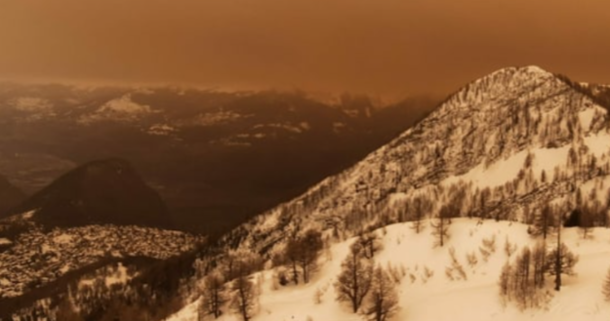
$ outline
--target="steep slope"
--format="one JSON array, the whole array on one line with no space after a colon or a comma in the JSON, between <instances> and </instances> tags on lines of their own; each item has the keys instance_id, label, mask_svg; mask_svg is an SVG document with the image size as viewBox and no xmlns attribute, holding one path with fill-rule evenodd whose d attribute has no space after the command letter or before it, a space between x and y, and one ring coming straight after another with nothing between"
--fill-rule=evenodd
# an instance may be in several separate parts
<instances>
[{"instance_id":1,"label":"steep slope","mask_svg":"<svg viewBox=\"0 0 610 321\"><path fill-rule=\"evenodd\" d=\"M258 217L227 235L222 242L227 248L241 248L262 253L283 247L286 236L312 228L341 230L348 236L366 227L382 226L392 222L414 220L415 208L426 201L432 204L425 211L427 216L437 216L442 207L451 205L451 216L462 216L517 220L531 223L536 210L552 200L568 206L579 190L600 208L606 208L609 165L610 139L607 111L598 105L587 95L575 89L559 77L536 67L502 69L470 84L453 95L429 116L388 144L367 156L364 160L338 175L326 179L303 195Z\"/></svg>"},{"instance_id":2,"label":"steep slope","mask_svg":"<svg viewBox=\"0 0 610 321\"><path fill-rule=\"evenodd\" d=\"M604 319L610 311L601 307L600 279L607 268L603 241L588 241L590 236L605 238L605 229L590 230L595 226L610 227L610 123L606 107L601 105L601 98L564 77L553 74L534 66L502 69L469 84L447 99L441 106L422 121L344 172L326 179L299 197L255 218L224 236L198 263L203 274L216 270L228 280L232 280L236 259L254 270L264 270L252 279L263 288L268 284L282 281L280 272L298 275L300 271L292 268L290 252L310 230L319 231L326 246L318 260L322 268L310 284L280 288L278 293L264 293L256 320L308 320L332 316L336 319L357 320L362 317L349 312L333 300L332 284L336 279L340 262L345 256L353 235L381 228L386 247L375 260L404 265L417 281L424 273L421 269L430 264L434 278L428 285L400 285L401 307L409 308L395 319L414 316L418 319L514 319L528 315L537 320L582 318L591 315ZM512 259L490 255L483 238L473 238L478 230L486 231L484 237L500 237L522 245L545 244L543 236L538 234L540 221L557 219L555 224L581 228L582 243L576 228L565 229L562 238L578 255L583 255L583 280L567 277L561 293L545 302L546 311L521 312L513 306L504 307L498 295L497 282L502 264ZM473 282L457 282L447 247L454 247L458 264L464 256L479 251L484 267L462 277ZM440 244L429 225L444 223L449 232ZM194 304L171 320L191 320ZM227 314L224 320L238 319L236 314ZM465 313L458 313L464 306L473 307ZM412 230L421 222L422 233ZM323 303L318 307L314 300L321 297ZM311 297L312 305L305 303L305 297ZM553 245L547 242L545 248L550 251ZM547 287L544 294L554 291ZM433 311L429 307L444 307ZM331 258L331 263L320 263Z\"/></svg>"},{"instance_id":3,"label":"steep slope","mask_svg":"<svg viewBox=\"0 0 610 321\"><path fill-rule=\"evenodd\" d=\"M126 161L119 159L109 159L87 163L67 173L14 209L8 214L32 213L32 219L48 228L55 227L71 227L98 224L133 225L163 228L170 228L172 224L165 205L159 195L151 188L145 184L132 166Z\"/></svg>"},{"instance_id":4,"label":"steep slope","mask_svg":"<svg viewBox=\"0 0 610 321\"><path fill-rule=\"evenodd\" d=\"M388 320L540 320L568 321L575 320L607 320L610 316L610 304L606 302L601 291L602 283L610 265L610 259L607 241L610 236L610 230L600 227L591 232L591 238L583 239L576 229L565 229L563 236L565 244L580 256L575 268L575 275L564 277L564 289L559 292L552 291L552 277L547 278L546 287L548 296L539 309L529 309L523 312L513 304L506 304L499 295L498 279L504 264L514 260L524 246L534 247L540 241L527 234L528 226L520 223L486 221L482 223L472 219L455 219L450 228L451 238L445 248L433 247L434 237L428 232L416 234L409 223L397 223L375 231L380 239L381 249L375 258L376 264L385 268L394 268L399 307L394 317ZM342 264L356 238L351 238L332 245L319 260L319 271L309 284L281 286L277 281L277 270L268 270L255 274L252 278L260 292L259 303L252 321L277 320L283 321L366 320L362 315L354 314L349 308L349 304L337 302L337 292L334 286ZM166 321L198 321L198 309L201 302L196 300ZM219 321L241 321L240 315L225 305ZM456 259L463 269L464 278L455 269L451 255L452 248ZM495 249L486 253L482 251L492 240ZM504 250L507 244L517 251L510 253ZM469 255L475 259L468 262Z\"/></svg>"},{"instance_id":5,"label":"steep slope","mask_svg":"<svg viewBox=\"0 0 610 321\"><path fill-rule=\"evenodd\" d=\"M26 196L21 190L12 184L4 177L0 175L0 215L6 212L10 209L18 205L25 200Z\"/></svg>"}]
</instances>

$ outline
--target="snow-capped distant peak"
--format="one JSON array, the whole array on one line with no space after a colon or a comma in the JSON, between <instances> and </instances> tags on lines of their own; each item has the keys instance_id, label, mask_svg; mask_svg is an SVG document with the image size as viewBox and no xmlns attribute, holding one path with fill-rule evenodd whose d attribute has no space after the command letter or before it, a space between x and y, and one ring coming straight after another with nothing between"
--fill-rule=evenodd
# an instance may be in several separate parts
<instances>
[{"instance_id":1,"label":"snow-capped distant peak","mask_svg":"<svg viewBox=\"0 0 610 321\"><path fill-rule=\"evenodd\" d=\"M153 109L148 105L140 104L132 100L131 94L126 94L118 98L109 101L96 110L94 113L82 116L78 121L85 124L103 120L126 121L131 121L139 119L143 116L154 113Z\"/></svg>"}]
</instances>

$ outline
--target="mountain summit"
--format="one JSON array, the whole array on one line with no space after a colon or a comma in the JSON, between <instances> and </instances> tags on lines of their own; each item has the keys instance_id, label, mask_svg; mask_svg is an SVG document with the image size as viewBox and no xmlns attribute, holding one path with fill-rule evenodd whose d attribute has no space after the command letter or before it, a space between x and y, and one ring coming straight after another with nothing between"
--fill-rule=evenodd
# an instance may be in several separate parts
<instances>
[{"instance_id":1,"label":"mountain summit","mask_svg":"<svg viewBox=\"0 0 610 321\"><path fill-rule=\"evenodd\" d=\"M158 194L151 188L144 183L136 171L127 161L120 159L108 159L87 163L67 173L33 196L10 213L15 214L34 212L33 219L47 226L55 226L66 227L96 224L132 225L166 228L171 227L169 216L166 207Z\"/></svg>"},{"instance_id":2,"label":"mountain summit","mask_svg":"<svg viewBox=\"0 0 610 321\"><path fill-rule=\"evenodd\" d=\"M422 202L430 205L425 211L425 217L437 217L443 207L452 206L452 216L461 216L531 221L530 209L538 208L549 202L565 203L574 199L576 193L591 195L589 200L605 205L607 192L596 187L603 186L609 172L610 139L608 113L588 92L568 79L533 66L502 69L469 84L451 96L425 119L344 172L326 179L293 201L281 205L235 230L224 239L226 243L265 253L275 248L282 248L285 236L303 231L310 227L339 230L349 236L361 230L414 219L414 209L421 207Z\"/></svg>"}]
</instances>

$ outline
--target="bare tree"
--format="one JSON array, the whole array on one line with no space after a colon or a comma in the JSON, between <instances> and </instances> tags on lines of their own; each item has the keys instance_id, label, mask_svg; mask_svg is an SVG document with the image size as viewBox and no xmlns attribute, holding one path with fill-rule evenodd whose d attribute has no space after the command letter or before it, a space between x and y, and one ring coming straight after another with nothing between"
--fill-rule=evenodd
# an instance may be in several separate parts
<instances>
[{"instance_id":1,"label":"bare tree","mask_svg":"<svg viewBox=\"0 0 610 321\"><path fill-rule=\"evenodd\" d=\"M308 283L312 272L316 267L316 262L321 251L324 245L322 240L322 236L320 232L316 230L308 230L304 236L300 238L300 247L301 251L300 255L298 255L300 267L301 267L303 278L304 283Z\"/></svg>"},{"instance_id":2,"label":"bare tree","mask_svg":"<svg viewBox=\"0 0 610 321\"><path fill-rule=\"evenodd\" d=\"M413 203L412 207L413 211L413 216L412 229L418 234L423 230L424 226L422 222L426 214L426 212L430 210L428 205L429 203L424 198L420 196L413 199Z\"/></svg>"},{"instance_id":3,"label":"bare tree","mask_svg":"<svg viewBox=\"0 0 610 321\"><path fill-rule=\"evenodd\" d=\"M516 257L512 266L508 261L503 268L500 277L499 283L501 297L506 301L515 301L520 309L533 308L540 307L548 297L545 292L541 290L544 280L544 276L546 272L544 262L548 259L544 259L545 247L543 242L536 245L533 250L526 246L522 250Z\"/></svg>"},{"instance_id":4,"label":"bare tree","mask_svg":"<svg viewBox=\"0 0 610 321\"><path fill-rule=\"evenodd\" d=\"M202 296L200 310L200 315L210 315L218 319L222 314L222 307L227 301L224 282L220 274L213 272L205 277L202 292Z\"/></svg>"},{"instance_id":5,"label":"bare tree","mask_svg":"<svg viewBox=\"0 0 610 321\"><path fill-rule=\"evenodd\" d=\"M579 210L579 225L581 233L583 239L587 239L590 237L589 235L594 225L594 207L587 204L583 204Z\"/></svg>"},{"instance_id":6,"label":"bare tree","mask_svg":"<svg viewBox=\"0 0 610 321\"><path fill-rule=\"evenodd\" d=\"M294 238L289 240L286 246L286 257L289 263L290 267L290 276L295 285L299 283L299 275L298 266L300 251L300 243L298 239Z\"/></svg>"},{"instance_id":7,"label":"bare tree","mask_svg":"<svg viewBox=\"0 0 610 321\"><path fill-rule=\"evenodd\" d=\"M538 288L542 288L544 284L545 273L546 269L546 261L547 257L546 244L543 242L539 242L534 248L532 252L533 272L533 278L534 286Z\"/></svg>"},{"instance_id":8,"label":"bare tree","mask_svg":"<svg viewBox=\"0 0 610 321\"><path fill-rule=\"evenodd\" d=\"M545 240L549 234L554 223L555 212L550 205L545 205L535 219L533 229L531 230L533 235L542 235Z\"/></svg>"},{"instance_id":9,"label":"bare tree","mask_svg":"<svg viewBox=\"0 0 610 321\"><path fill-rule=\"evenodd\" d=\"M555 276L555 290L559 292L562 284L561 274L569 275L573 275L573 268L578 261L578 257L571 252L569 250L565 244L561 243L561 228L559 224L557 230L557 241L556 248L548 254L547 261L551 263L548 268L548 271L550 274Z\"/></svg>"},{"instance_id":10,"label":"bare tree","mask_svg":"<svg viewBox=\"0 0 610 321\"><path fill-rule=\"evenodd\" d=\"M371 262L362 256L360 246L353 246L350 252L346 258L342 263L342 270L337 279L334 285L337 293L337 299L340 301L348 301L351 303L354 314L358 311L371 286L371 282L373 266Z\"/></svg>"},{"instance_id":11,"label":"bare tree","mask_svg":"<svg viewBox=\"0 0 610 321\"><path fill-rule=\"evenodd\" d=\"M371 289L363 313L367 320L374 321L385 321L392 317L397 312L398 306L398 298L396 290L396 284L385 270L381 266L377 266L373 272Z\"/></svg>"},{"instance_id":12,"label":"bare tree","mask_svg":"<svg viewBox=\"0 0 610 321\"><path fill-rule=\"evenodd\" d=\"M435 246L443 247L446 241L449 237L448 228L449 228L451 213L451 208L445 204L440 210L438 216L434 222L430 222L433 229L432 234L437 237L437 241L435 242Z\"/></svg>"},{"instance_id":13,"label":"bare tree","mask_svg":"<svg viewBox=\"0 0 610 321\"><path fill-rule=\"evenodd\" d=\"M530 277L531 252L530 248L526 246L523 249L520 255L516 259L515 263L515 267L513 270L514 274L514 279L513 283L514 289L514 296L516 300L520 305L523 309L528 306L528 300L534 296L532 294L534 289L530 285Z\"/></svg>"},{"instance_id":14,"label":"bare tree","mask_svg":"<svg viewBox=\"0 0 610 321\"><path fill-rule=\"evenodd\" d=\"M295 284L298 284L299 280L299 272L296 267L300 267L304 283L308 283L312 271L315 270L316 262L320 252L324 245L321 234L319 231L311 229L307 231L303 236L292 238L287 244L285 253L290 265L292 279Z\"/></svg>"},{"instance_id":15,"label":"bare tree","mask_svg":"<svg viewBox=\"0 0 610 321\"><path fill-rule=\"evenodd\" d=\"M500 289L500 295L507 300L511 300L511 284L512 268L508 261L502 268L502 269L499 282L498 282Z\"/></svg>"},{"instance_id":16,"label":"bare tree","mask_svg":"<svg viewBox=\"0 0 610 321\"><path fill-rule=\"evenodd\" d=\"M256 290L250 277L245 273L245 269L238 267L238 277L233 282L232 289L234 292L232 298L232 306L235 311L241 315L243 321L249 321L252 317L254 312L256 300Z\"/></svg>"}]
</instances>

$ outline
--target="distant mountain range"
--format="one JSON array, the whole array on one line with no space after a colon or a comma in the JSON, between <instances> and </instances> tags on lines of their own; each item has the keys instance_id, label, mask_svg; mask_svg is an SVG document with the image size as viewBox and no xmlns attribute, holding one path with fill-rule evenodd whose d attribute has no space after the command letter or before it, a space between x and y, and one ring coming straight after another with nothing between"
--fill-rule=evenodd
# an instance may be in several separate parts
<instances>
[{"instance_id":1,"label":"distant mountain range","mask_svg":"<svg viewBox=\"0 0 610 321\"><path fill-rule=\"evenodd\" d=\"M365 96L344 95L322 100L303 93L261 92L240 92L232 93L170 87L142 88L79 87L60 85L21 85L4 83L0 85L0 171L16 186L30 196L39 192L57 178L81 164L100 159L121 158L129 161L151 187L160 193L177 228L198 232L224 231L254 215L302 193L308 187L329 175L339 172L425 116L437 104L435 99L420 97L385 105Z\"/></svg>"}]
</instances>

